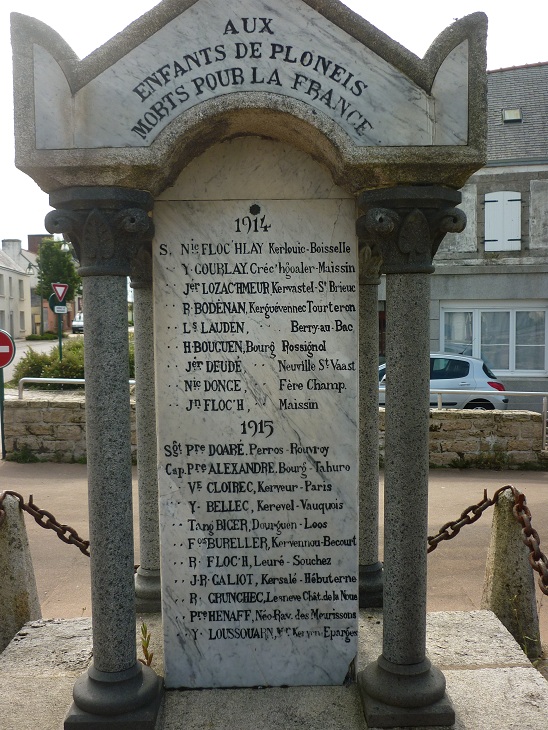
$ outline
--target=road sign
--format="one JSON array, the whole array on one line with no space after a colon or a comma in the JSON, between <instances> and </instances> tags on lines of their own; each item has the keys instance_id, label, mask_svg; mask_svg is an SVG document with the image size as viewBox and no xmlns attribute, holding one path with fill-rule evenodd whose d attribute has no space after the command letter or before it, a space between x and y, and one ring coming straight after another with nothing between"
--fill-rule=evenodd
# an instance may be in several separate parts
<instances>
[{"instance_id":1,"label":"road sign","mask_svg":"<svg viewBox=\"0 0 548 730\"><path fill-rule=\"evenodd\" d=\"M8 333L0 329L0 368L3 368L9 365L12 361L15 355L16 350L14 341L9 333Z\"/></svg>"},{"instance_id":2,"label":"road sign","mask_svg":"<svg viewBox=\"0 0 548 730\"><path fill-rule=\"evenodd\" d=\"M68 284L62 283L52 283L52 287L56 295L59 302L62 303L65 298L68 288Z\"/></svg>"},{"instance_id":3,"label":"road sign","mask_svg":"<svg viewBox=\"0 0 548 730\"><path fill-rule=\"evenodd\" d=\"M68 310L67 306L61 305L55 305L54 308L54 313L59 314L67 314Z\"/></svg>"},{"instance_id":4,"label":"road sign","mask_svg":"<svg viewBox=\"0 0 548 730\"><path fill-rule=\"evenodd\" d=\"M58 314L57 308L60 306L66 306L66 303L64 299L60 302L59 302L56 294L51 294L48 300L49 308L50 306L51 311Z\"/></svg>"}]
</instances>

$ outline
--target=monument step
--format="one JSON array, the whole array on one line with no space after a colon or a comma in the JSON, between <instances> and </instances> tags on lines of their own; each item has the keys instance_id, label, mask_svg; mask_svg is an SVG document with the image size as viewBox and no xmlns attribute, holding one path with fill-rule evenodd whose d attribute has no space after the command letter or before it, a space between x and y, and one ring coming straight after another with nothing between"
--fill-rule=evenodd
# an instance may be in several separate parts
<instances>
[{"instance_id":1,"label":"monument step","mask_svg":"<svg viewBox=\"0 0 548 730\"><path fill-rule=\"evenodd\" d=\"M548 682L531 664L509 633L490 611L432 613L427 615L427 647L429 659L445 673L448 693L456 712L455 730L516 730L526 727L530 730L545 730L548 704ZM242 730L283 730L291 726L309 730L366 730L356 684L347 686L187 691L168 691L155 730L190 730L238 728ZM74 679L86 669L91 657L91 619L57 619L27 623L0 657L0 717L7 718L9 730L59 730L71 702ZM377 658L382 648L382 611L360 611L358 671ZM160 674L163 661L161 616L155 613L146 619L152 637L150 647L154 652L153 668ZM140 623L139 619L136 633L139 656Z\"/></svg>"}]
</instances>

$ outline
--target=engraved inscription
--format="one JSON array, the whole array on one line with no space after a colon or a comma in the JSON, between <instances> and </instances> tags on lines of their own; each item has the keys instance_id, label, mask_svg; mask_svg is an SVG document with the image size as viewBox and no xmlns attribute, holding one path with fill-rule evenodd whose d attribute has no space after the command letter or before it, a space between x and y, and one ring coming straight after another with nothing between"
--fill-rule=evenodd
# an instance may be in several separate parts
<instances>
[{"instance_id":1,"label":"engraved inscription","mask_svg":"<svg viewBox=\"0 0 548 730\"><path fill-rule=\"evenodd\" d=\"M341 201L180 204L180 226L157 246L155 265L155 312L159 413L159 474L163 544L162 574L166 639L166 681L169 686L231 686L264 684L342 684L357 649L357 460L356 449L357 267L351 215L337 215ZM287 238L287 219L302 216L305 210L315 235ZM212 656L231 657L231 672L227 675L211 660ZM322 240L321 233L329 229L332 238Z\"/></svg>"}]
</instances>

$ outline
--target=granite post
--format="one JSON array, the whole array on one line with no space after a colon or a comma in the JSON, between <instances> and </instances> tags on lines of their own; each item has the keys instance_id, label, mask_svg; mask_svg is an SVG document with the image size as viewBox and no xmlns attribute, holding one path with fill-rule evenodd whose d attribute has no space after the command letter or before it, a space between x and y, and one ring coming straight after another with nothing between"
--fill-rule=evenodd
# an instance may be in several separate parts
<instances>
[{"instance_id":1,"label":"granite post","mask_svg":"<svg viewBox=\"0 0 548 730\"><path fill-rule=\"evenodd\" d=\"M63 233L73 244L81 265L79 272L83 278L84 310L86 325L85 367L86 371L86 411L93 632L93 662L88 671L76 681L73 692L74 701L65 720L65 730L84 727L88 730L105 727L153 730L160 699L160 682L153 670L140 664L136 657L130 421L127 309L127 278L130 273L130 261L141 245L152 237L152 224L149 213L152 208L152 197L144 191L105 187L75 187L58 190L50 195L50 204L57 209L46 216L46 229L52 233Z\"/></svg>"},{"instance_id":2,"label":"granite post","mask_svg":"<svg viewBox=\"0 0 548 730\"><path fill-rule=\"evenodd\" d=\"M152 294L152 261L150 249L141 248L132 264L131 286L134 290L134 329L136 396L136 423L139 511L140 563L135 576L136 610L144 613L159 612L161 607L160 556L158 494L156 447L156 413L154 371L153 299Z\"/></svg>"},{"instance_id":3,"label":"granite post","mask_svg":"<svg viewBox=\"0 0 548 730\"><path fill-rule=\"evenodd\" d=\"M529 551L522 539L522 528L513 515L514 499L511 491L507 490L499 495L494 511L481 605L483 609L491 610L510 632L532 661L538 658L542 652L539 627L539 621L536 600L534 575L529 559Z\"/></svg>"},{"instance_id":4,"label":"granite post","mask_svg":"<svg viewBox=\"0 0 548 730\"><path fill-rule=\"evenodd\" d=\"M379 429L378 406L378 288L380 281L379 271L381 263L381 257L377 246L369 247L367 240L367 230L364 216L358 219L356 228L359 242L359 604L361 608L383 606L383 571L378 556L379 522Z\"/></svg>"},{"instance_id":5,"label":"granite post","mask_svg":"<svg viewBox=\"0 0 548 730\"><path fill-rule=\"evenodd\" d=\"M433 270L432 259L445 233L463 231L466 218L455 206L462 199L458 191L436 186L417 186L365 192L360 196L359 205L365 212L365 224L383 257L382 271L387 274L387 361L385 491L384 592L383 652L376 662L370 663L358 678L367 723L370 727L445 726L454 724L454 711L446 695L444 675L426 658L426 587L428 480L429 358L429 275Z\"/></svg>"},{"instance_id":6,"label":"granite post","mask_svg":"<svg viewBox=\"0 0 548 730\"><path fill-rule=\"evenodd\" d=\"M42 618L32 561L23 514L15 497L6 494L0 508L0 653L4 650L19 630L26 622Z\"/></svg>"}]
</instances>

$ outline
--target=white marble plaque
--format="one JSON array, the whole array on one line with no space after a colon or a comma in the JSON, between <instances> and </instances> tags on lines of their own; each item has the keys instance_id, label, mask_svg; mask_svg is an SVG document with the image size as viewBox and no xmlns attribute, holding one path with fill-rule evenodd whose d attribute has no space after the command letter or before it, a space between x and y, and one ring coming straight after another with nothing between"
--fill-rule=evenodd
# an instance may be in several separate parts
<instances>
[{"instance_id":1,"label":"white marble plaque","mask_svg":"<svg viewBox=\"0 0 548 730\"><path fill-rule=\"evenodd\" d=\"M119 57L114 46L108 48L113 62L105 68L100 50L83 67L84 84L72 92L60 60L38 42L34 49L34 78L36 121L36 145L38 149L148 147L176 119L200 105L213 102L218 110L248 106L247 99L230 100L235 94L272 94L282 110L295 101L303 114L319 115L330 125L336 125L355 146L395 146L466 145L468 137L468 42L464 41L451 51L438 70L439 81L429 93L398 68L301 0L284 0L274 3L263 0L199 0ZM273 106L264 97L259 105Z\"/></svg>"},{"instance_id":2,"label":"white marble plaque","mask_svg":"<svg viewBox=\"0 0 548 730\"><path fill-rule=\"evenodd\" d=\"M172 202L158 201L155 208L156 229L154 272L162 569L166 687L177 688L342 684L352 669L357 650L358 577L357 524L357 265L354 200L331 199L298 201L249 200Z\"/></svg>"}]
</instances>

